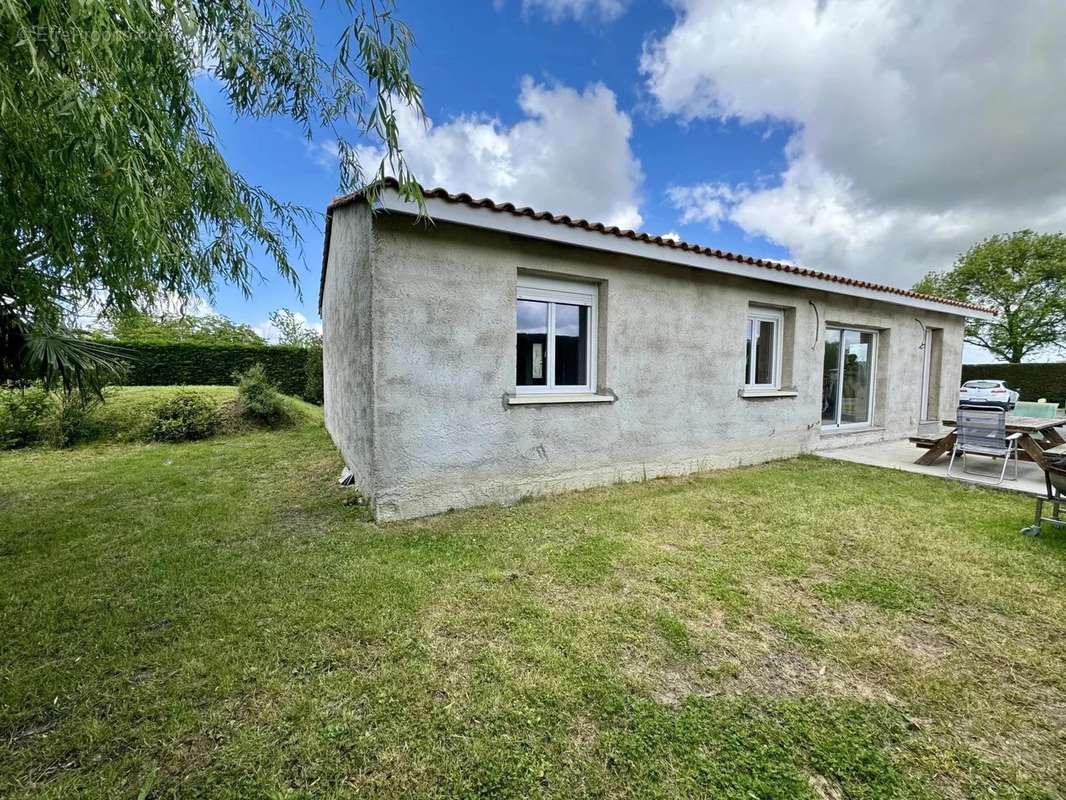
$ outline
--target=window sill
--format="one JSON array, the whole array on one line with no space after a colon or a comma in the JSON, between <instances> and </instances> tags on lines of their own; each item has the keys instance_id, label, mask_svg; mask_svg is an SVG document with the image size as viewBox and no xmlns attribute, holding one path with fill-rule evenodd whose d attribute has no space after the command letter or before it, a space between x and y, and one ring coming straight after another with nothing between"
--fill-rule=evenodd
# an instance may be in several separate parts
<instances>
[{"instance_id":1,"label":"window sill","mask_svg":"<svg viewBox=\"0 0 1066 800\"><path fill-rule=\"evenodd\" d=\"M743 399L762 399L785 398L798 397L798 391L787 389L776 390L772 389L749 389L743 388L738 391L738 396Z\"/></svg>"},{"instance_id":2,"label":"window sill","mask_svg":"<svg viewBox=\"0 0 1066 800\"><path fill-rule=\"evenodd\" d=\"M612 394L581 393L569 394L545 394L532 394L510 395L506 396L506 404L510 406L523 405L570 404L595 403L613 403L617 398Z\"/></svg>"}]
</instances>

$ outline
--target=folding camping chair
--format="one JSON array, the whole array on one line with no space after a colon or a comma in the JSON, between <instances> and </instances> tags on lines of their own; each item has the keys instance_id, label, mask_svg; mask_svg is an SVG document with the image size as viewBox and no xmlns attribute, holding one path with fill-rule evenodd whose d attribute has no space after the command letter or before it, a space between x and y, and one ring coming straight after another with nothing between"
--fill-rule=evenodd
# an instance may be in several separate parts
<instances>
[{"instance_id":1,"label":"folding camping chair","mask_svg":"<svg viewBox=\"0 0 1066 800\"><path fill-rule=\"evenodd\" d=\"M994 484L999 485L1005 480L1008 461L1014 460L1014 481L1018 476L1018 441L1020 433L1006 434L1006 412L1001 410L977 409L961 406L957 409L956 424L956 439L948 466L948 476L957 477L952 472L956 457L962 455L963 473L975 474L967 469L967 455L977 455L1003 458L1003 466L1000 477Z\"/></svg>"}]
</instances>

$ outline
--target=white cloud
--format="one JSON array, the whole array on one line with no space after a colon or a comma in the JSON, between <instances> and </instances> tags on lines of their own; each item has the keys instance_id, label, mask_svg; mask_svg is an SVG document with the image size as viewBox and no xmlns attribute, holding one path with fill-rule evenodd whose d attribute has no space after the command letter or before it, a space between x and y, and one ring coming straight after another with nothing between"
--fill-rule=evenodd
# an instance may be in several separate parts
<instances>
[{"instance_id":1,"label":"white cloud","mask_svg":"<svg viewBox=\"0 0 1066 800\"><path fill-rule=\"evenodd\" d=\"M669 33L646 44L640 67L661 110L684 119L706 118L795 127L785 152L788 166L772 185L730 186L715 183L675 188L670 195L686 220L730 221L787 247L800 263L908 284L930 268L947 269L958 253L988 234L1026 227L1052 231L1066 227L1066 160L1061 157L1066 124L1066 103L1060 102L1066 71L1060 43L1066 38L1066 2L1035 0L1014 4L912 0L679 0L677 20Z\"/></svg>"},{"instance_id":2,"label":"white cloud","mask_svg":"<svg viewBox=\"0 0 1066 800\"><path fill-rule=\"evenodd\" d=\"M583 218L632 229L642 224L637 191L643 179L641 168L630 147L632 128L629 116L618 108L614 92L598 82L580 92L565 86L544 86L527 77L522 80L518 103L526 118L509 127L493 116L464 115L440 124L422 124L412 111L403 106L398 115L400 138L408 165L422 184L428 187L442 186L449 190ZM368 175L382 159L379 149L362 147L356 151Z\"/></svg>"},{"instance_id":3,"label":"white cloud","mask_svg":"<svg viewBox=\"0 0 1066 800\"><path fill-rule=\"evenodd\" d=\"M324 168L331 169L335 167L340 157L340 150L338 142L333 139L326 139L318 142L310 142L306 143L306 149L309 156L315 163Z\"/></svg>"},{"instance_id":4,"label":"white cloud","mask_svg":"<svg viewBox=\"0 0 1066 800\"><path fill-rule=\"evenodd\" d=\"M622 15L628 4L628 0L522 0L523 12L540 11L553 21L558 22L568 17L580 20L589 17L595 17L602 21L610 21Z\"/></svg>"},{"instance_id":5,"label":"white cloud","mask_svg":"<svg viewBox=\"0 0 1066 800\"><path fill-rule=\"evenodd\" d=\"M717 230L721 221L727 217L743 191L724 183L717 182L685 186L673 186L667 189L667 194L674 207L682 211L681 224L687 224L698 222L705 222L713 229Z\"/></svg>"}]
</instances>

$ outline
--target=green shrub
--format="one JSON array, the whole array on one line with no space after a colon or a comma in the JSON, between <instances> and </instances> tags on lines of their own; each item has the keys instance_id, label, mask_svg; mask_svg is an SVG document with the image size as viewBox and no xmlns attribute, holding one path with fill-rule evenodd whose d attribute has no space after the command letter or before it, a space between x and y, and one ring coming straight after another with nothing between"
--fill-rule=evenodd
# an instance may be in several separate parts
<instances>
[{"instance_id":1,"label":"green shrub","mask_svg":"<svg viewBox=\"0 0 1066 800\"><path fill-rule=\"evenodd\" d=\"M305 383L302 398L308 402L319 405L323 404L323 352L321 347L313 347L308 350L305 367Z\"/></svg>"},{"instance_id":2,"label":"green shrub","mask_svg":"<svg viewBox=\"0 0 1066 800\"><path fill-rule=\"evenodd\" d=\"M302 396L306 382L306 362L311 351L307 348L290 346L214 345L187 343L158 343L114 342L123 348L129 366L122 383L129 385L149 386L164 385L233 385L235 373L243 372L257 363L262 365L268 378L286 395Z\"/></svg>"},{"instance_id":3,"label":"green shrub","mask_svg":"<svg viewBox=\"0 0 1066 800\"><path fill-rule=\"evenodd\" d=\"M39 440L52 403L49 393L40 387L29 387L22 389L0 389L0 449L10 449L29 445Z\"/></svg>"},{"instance_id":4,"label":"green shrub","mask_svg":"<svg viewBox=\"0 0 1066 800\"><path fill-rule=\"evenodd\" d=\"M149 438L156 441L171 442L189 441L207 438L215 434L219 428L220 420L217 405L209 398L194 392L180 392L157 404L154 409L147 433Z\"/></svg>"},{"instance_id":5,"label":"green shrub","mask_svg":"<svg viewBox=\"0 0 1066 800\"><path fill-rule=\"evenodd\" d=\"M93 410L103 402L103 397L90 393L72 392L70 393L57 393L55 401L42 429L43 437L47 443L54 447L61 448L68 447L80 441L95 438L91 417Z\"/></svg>"},{"instance_id":6,"label":"green shrub","mask_svg":"<svg viewBox=\"0 0 1066 800\"><path fill-rule=\"evenodd\" d=\"M275 425L290 421L289 409L274 383L270 381L263 366L257 363L245 371L234 376L237 381L239 407L243 416L256 422L269 425Z\"/></svg>"}]
</instances>

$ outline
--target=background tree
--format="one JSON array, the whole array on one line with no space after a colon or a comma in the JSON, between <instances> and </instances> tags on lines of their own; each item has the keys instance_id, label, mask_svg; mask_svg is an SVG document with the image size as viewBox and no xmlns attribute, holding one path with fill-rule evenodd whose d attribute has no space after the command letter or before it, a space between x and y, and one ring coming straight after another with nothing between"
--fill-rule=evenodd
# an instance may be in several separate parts
<instances>
[{"instance_id":1,"label":"background tree","mask_svg":"<svg viewBox=\"0 0 1066 800\"><path fill-rule=\"evenodd\" d=\"M972 302L997 309L999 316L993 320L968 322L965 340L985 348L998 358L1016 364L1028 356L1051 347L1065 348L1066 342L1066 237L1062 234L1038 234L1028 229L1010 234L992 236L973 247L958 258L952 270L941 273L931 272L915 285L916 291Z\"/></svg>"},{"instance_id":2,"label":"background tree","mask_svg":"<svg viewBox=\"0 0 1066 800\"><path fill-rule=\"evenodd\" d=\"M278 332L278 344L302 347L322 347L322 335L318 330L308 325L305 319L286 308L282 308L268 314L270 321Z\"/></svg>"},{"instance_id":3,"label":"background tree","mask_svg":"<svg viewBox=\"0 0 1066 800\"><path fill-rule=\"evenodd\" d=\"M319 48L310 15L300 0L117 0L75 3L64 0L0 0L0 381L20 375L58 377L80 385L108 361L106 345L92 343L68 330L74 313L91 295L102 300L107 313L120 313L152 302L159 293L211 296L217 281L226 281L249 293L257 273L252 252L262 249L284 277L298 285L287 245L299 246L300 224L312 214L250 183L226 163L195 79L210 74L238 117L286 117L296 122L308 139L325 129L339 148L342 191L367 183L345 131L379 141L406 197L423 202L400 152L394 109L401 102L421 110L419 90L409 72L410 30L393 15L393 0L339 0L352 17L328 51Z\"/></svg>"},{"instance_id":4,"label":"background tree","mask_svg":"<svg viewBox=\"0 0 1066 800\"><path fill-rule=\"evenodd\" d=\"M271 322L278 331L280 344L301 347L307 349L302 397L309 402L322 404L324 395L324 380L322 342L322 333L308 324L304 318L285 308L281 308L268 315Z\"/></svg>"},{"instance_id":5,"label":"background tree","mask_svg":"<svg viewBox=\"0 0 1066 800\"><path fill-rule=\"evenodd\" d=\"M122 343L170 343L230 345L266 345L265 340L250 325L237 323L222 315L213 314L198 316L179 314L165 314L155 315L142 311L130 311L122 314L110 322L106 330L107 337Z\"/></svg>"}]
</instances>

